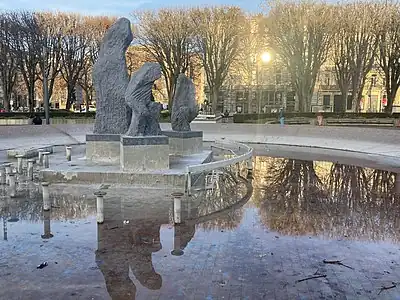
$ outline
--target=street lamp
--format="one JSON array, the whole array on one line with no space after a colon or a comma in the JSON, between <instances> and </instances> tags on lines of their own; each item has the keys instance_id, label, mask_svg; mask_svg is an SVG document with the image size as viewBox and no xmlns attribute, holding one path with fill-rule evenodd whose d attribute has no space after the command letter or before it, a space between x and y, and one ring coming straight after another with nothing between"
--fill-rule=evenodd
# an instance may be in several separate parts
<instances>
[{"instance_id":1,"label":"street lamp","mask_svg":"<svg viewBox=\"0 0 400 300\"><path fill-rule=\"evenodd\" d=\"M369 94L369 112L372 112L372 88L375 86L376 82L375 83L377 75L378 74L372 74L371 79Z\"/></svg>"},{"instance_id":2,"label":"street lamp","mask_svg":"<svg viewBox=\"0 0 400 300\"><path fill-rule=\"evenodd\" d=\"M261 63L265 65L270 63L272 59L270 52L266 51L265 51L260 55ZM257 87L260 83L259 81L260 77L259 63L257 63L256 77L256 81ZM258 95L258 113L261 113L261 95Z\"/></svg>"},{"instance_id":3,"label":"street lamp","mask_svg":"<svg viewBox=\"0 0 400 300\"><path fill-rule=\"evenodd\" d=\"M46 33L46 37L44 42L42 51L43 57L43 101L45 114L46 124L49 125L50 123L50 116L49 112L50 108L49 106L48 87L48 65L48 60L47 62L48 56L48 50L47 45L49 37L49 30L47 29Z\"/></svg>"},{"instance_id":4,"label":"street lamp","mask_svg":"<svg viewBox=\"0 0 400 300\"><path fill-rule=\"evenodd\" d=\"M271 59L271 54L268 52L263 52L261 55L261 61L264 63L268 63L270 62L272 58Z\"/></svg>"}]
</instances>

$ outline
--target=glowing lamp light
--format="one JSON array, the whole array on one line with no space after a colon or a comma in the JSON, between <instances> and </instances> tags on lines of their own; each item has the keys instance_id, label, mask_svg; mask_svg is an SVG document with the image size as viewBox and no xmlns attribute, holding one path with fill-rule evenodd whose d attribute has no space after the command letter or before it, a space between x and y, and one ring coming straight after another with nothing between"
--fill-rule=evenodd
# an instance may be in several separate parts
<instances>
[{"instance_id":1,"label":"glowing lamp light","mask_svg":"<svg viewBox=\"0 0 400 300\"><path fill-rule=\"evenodd\" d=\"M271 61L271 54L268 52L264 52L263 54L262 52L261 59L263 63L267 63Z\"/></svg>"}]
</instances>

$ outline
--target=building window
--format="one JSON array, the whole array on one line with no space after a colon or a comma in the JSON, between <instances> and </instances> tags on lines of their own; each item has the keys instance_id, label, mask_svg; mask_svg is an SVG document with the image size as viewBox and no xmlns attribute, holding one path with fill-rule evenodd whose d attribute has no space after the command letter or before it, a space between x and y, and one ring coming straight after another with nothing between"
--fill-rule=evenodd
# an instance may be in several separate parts
<instances>
[{"instance_id":1,"label":"building window","mask_svg":"<svg viewBox=\"0 0 400 300\"><path fill-rule=\"evenodd\" d=\"M324 83L325 85L329 86L330 84L330 77L328 74L325 78Z\"/></svg>"},{"instance_id":2,"label":"building window","mask_svg":"<svg viewBox=\"0 0 400 300\"><path fill-rule=\"evenodd\" d=\"M371 87L375 87L377 83L377 75L375 74L373 74L371 78Z\"/></svg>"},{"instance_id":3,"label":"building window","mask_svg":"<svg viewBox=\"0 0 400 300\"><path fill-rule=\"evenodd\" d=\"M268 101L268 91L264 91L266 90L262 91L262 97L263 103L267 103Z\"/></svg>"},{"instance_id":4,"label":"building window","mask_svg":"<svg viewBox=\"0 0 400 300\"><path fill-rule=\"evenodd\" d=\"M249 92L247 89L244 94L244 100L247 101L249 100Z\"/></svg>"},{"instance_id":5,"label":"building window","mask_svg":"<svg viewBox=\"0 0 400 300\"><path fill-rule=\"evenodd\" d=\"M282 105L282 93L280 92L276 92L275 97L275 105Z\"/></svg>"},{"instance_id":6,"label":"building window","mask_svg":"<svg viewBox=\"0 0 400 300\"><path fill-rule=\"evenodd\" d=\"M276 84L279 85L281 84L282 78L282 77L281 73L277 73L276 76Z\"/></svg>"},{"instance_id":7,"label":"building window","mask_svg":"<svg viewBox=\"0 0 400 300\"><path fill-rule=\"evenodd\" d=\"M328 106L332 105L330 103L331 99L331 95L323 95L323 106Z\"/></svg>"},{"instance_id":8,"label":"building window","mask_svg":"<svg viewBox=\"0 0 400 300\"><path fill-rule=\"evenodd\" d=\"M243 101L244 97L244 92L242 91L237 91L236 94L236 100L239 101Z\"/></svg>"}]
</instances>

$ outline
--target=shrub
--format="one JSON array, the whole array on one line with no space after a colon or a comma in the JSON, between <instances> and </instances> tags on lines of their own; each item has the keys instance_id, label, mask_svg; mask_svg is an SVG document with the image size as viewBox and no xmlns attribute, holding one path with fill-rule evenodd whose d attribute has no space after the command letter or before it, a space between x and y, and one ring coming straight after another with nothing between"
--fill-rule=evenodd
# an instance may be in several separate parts
<instances>
[{"instance_id":1,"label":"shrub","mask_svg":"<svg viewBox=\"0 0 400 300\"><path fill-rule=\"evenodd\" d=\"M295 113L291 112L289 113L285 113L285 119L300 118L310 118L308 119L316 118L318 114L322 115L325 118L347 118L351 119L362 118L366 119L385 118L399 118L400 114L398 113L389 114L383 113L336 113L332 112L312 113ZM263 114L235 114L233 117L234 123L262 123L269 119L278 119L278 113L270 113L266 114L262 113Z\"/></svg>"}]
</instances>

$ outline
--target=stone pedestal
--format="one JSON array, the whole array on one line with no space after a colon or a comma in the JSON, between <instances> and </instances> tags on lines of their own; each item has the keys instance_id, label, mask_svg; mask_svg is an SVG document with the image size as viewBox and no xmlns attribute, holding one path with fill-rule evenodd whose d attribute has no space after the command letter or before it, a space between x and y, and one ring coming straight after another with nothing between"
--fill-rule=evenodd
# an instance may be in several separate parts
<instances>
[{"instance_id":1,"label":"stone pedestal","mask_svg":"<svg viewBox=\"0 0 400 300\"><path fill-rule=\"evenodd\" d=\"M169 154L177 156L185 156L194 154L202 152L203 144L203 131L186 131L182 132L174 131L164 131L163 134L169 138Z\"/></svg>"},{"instance_id":2,"label":"stone pedestal","mask_svg":"<svg viewBox=\"0 0 400 300\"><path fill-rule=\"evenodd\" d=\"M98 163L102 163L119 164L120 158L120 134L87 134L86 137L86 159L90 161Z\"/></svg>"},{"instance_id":3,"label":"stone pedestal","mask_svg":"<svg viewBox=\"0 0 400 300\"><path fill-rule=\"evenodd\" d=\"M121 136L120 141L120 164L121 170L129 172L134 171L142 171L165 170L169 169L169 152L168 137L164 136L151 136L139 137Z\"/></svg>"}]
</instances>

